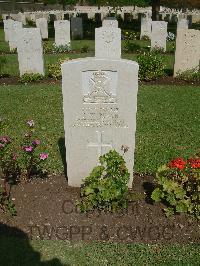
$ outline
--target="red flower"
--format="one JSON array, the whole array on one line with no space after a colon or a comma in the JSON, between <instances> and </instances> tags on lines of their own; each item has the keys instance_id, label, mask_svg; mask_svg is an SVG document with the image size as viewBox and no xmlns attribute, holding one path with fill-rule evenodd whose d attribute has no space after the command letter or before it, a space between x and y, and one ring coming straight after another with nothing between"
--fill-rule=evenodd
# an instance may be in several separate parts
<instances>
[{"instance_id":1,"label":"red flower","mask_svg":"<svg viewBox=\"0 0 200 266\"><path fill-rule=\"evenodd\" d=\"M182 158L178 158L176 159L171 161L168 165L168 167L173 168L179 168L177 169L183 170L185 167L187 163L188 162L184 161Z\"/></svg>"},{"instance_id":2,"label":"red flower","mask_svg":"<svg viewBox=\"0 0 200 266\"><path fill-rule=\"evenodd\" d=\"M192 168L196 169L200 168L200 159L189 159L188 162L191 166Z\"/></svg>"}]
</instances>

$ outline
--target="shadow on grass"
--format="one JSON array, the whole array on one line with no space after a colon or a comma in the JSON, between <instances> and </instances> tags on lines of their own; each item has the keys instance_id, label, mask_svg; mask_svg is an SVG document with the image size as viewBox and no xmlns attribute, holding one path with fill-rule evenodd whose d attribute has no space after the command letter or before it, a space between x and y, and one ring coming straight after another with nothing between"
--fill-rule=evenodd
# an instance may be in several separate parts
<instances>
[{"instance_id":1,"label":"shadow on grass","mask_svg":"<svg viewBox=\"0 0 200 266\"><path fill-rule=\"evenodd\" d=\"M64 168L64 173L67 180L67 170L66 155L65 140L65 138L59 138L58 143L60 153L62 160L62 161Z\"/></svg>"},{"instance_id":2,"label":"shadow on grass","mask_svg":"<svg viewBox=\"0 0 200 266\"><path fill-rule=\"evenodd\" d=\"M59 259L55 258L51 260L47 261L41 261L41 254L38 252L34 250L29 241L28 235L24 232L16 227L12 227L2 223L0 223L0 265L5 266L17 266L15 265L24 266L67 266L66 264L62 264Z\"/></svg>"}]
</instances>

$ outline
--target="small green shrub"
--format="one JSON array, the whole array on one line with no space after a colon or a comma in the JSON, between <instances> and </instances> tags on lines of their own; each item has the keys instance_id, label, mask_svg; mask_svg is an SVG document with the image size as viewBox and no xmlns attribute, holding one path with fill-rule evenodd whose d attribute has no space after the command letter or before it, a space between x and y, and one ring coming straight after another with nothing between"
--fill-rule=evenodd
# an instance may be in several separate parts
<instances>
[{"instance_id":1,"label":"small green shrub","mask_svg":"<svg viewBox=\"0 0 200 266\"><path fill-rule=\"evenodd\" d=\"M52 49L53 53L67 53L71 51L70 45L64 45L56 46L55 42L53 45L53 51Z\"/></svg>"},{"instance_id":2,"label":"small green shrub","mask_svg":"<svg viewBox=\"0 0 200 266\"><path fill-rule=\"evenodd\" d=\"M27 73L23 75L20 77L20 82L23 83L27 83L39 81L45 78L44 77L44 76L40 74L31 74Z\"/></svg>"},{"instance_id":3,"label":"small green shrub","mask_svg":"<svg viewBox=\"0 0 200 266\"><path fill-rule=\"evenodd\" d=\"M124 160L122 156L118 154L115 150L112 150L99 158L100 165L94 168L89 176L84 179L84 183L81 189L81 200L78 204L79 209L83 212L97 208L98 209L103 210L101 209L112 211L127 207L128 199L127 201L128 188L127 184L130 176Z\"/></svg>"},{"instance_id":4,"label":"small green shrub","mask_svg":"<svg viewBox=\"0 0 200 266\"><path fill-rule=\"evenodd\" d=\"M26 22L27 26L31 27L35 26L35 22L30 19L26 18Z\"/></svg>"},{"instance_id":5,"label":"small green shrub","mask_svg":"<svg viewBox=\"0 0 200 266\"><path fill-rule=\"evenodd\" d=\"M122 34L124 40L135 40L139 39L139 36L137 32L127 31L123 31Z\"/></svg>"},{"instance_id":6,"label":"small green shrub","mask_svg":"<svg viewBox=\"0 0 200 266\"><path fill-rule=\"evenodd\" d=\"M48 76L53 78L57 79L57 80L62 78L61 68L61 64L66 61L71 60L68 58L63 58L59 59L56 63L50 64L48 64Z\"/></svg>"},{"instance_id":7,"label":"small green shrub","mask_svg":"<svg viewBox=\"0 0 200 266\"><path fill-rule=\"evenodd\" d=\"M167 216L170 216L176 213L187 213L199 219L200 219L200 159L198 158L190 159L186 161L181 158L177 158L169 163L168 165L165 165L159 168L157 172L156 177L157 188L152 193L151 197L156 203L161 201L167 206L164 210Z\"/></svg>"},{"instance_id":8,"label":"small green shrub","mask_svg":"<svg viewBox=\"0 0 200 266\"><path fill-rule=\"evenodd\" d=\"M131 42L128 40L129 41L125 41L124 49L126 51L124 52L131 53L140 51L140 47L141 49L140 45L139 45L135 43Z\"/></svg>"},{"instance_id":9,"label":"small green shrub","mask_svg":"<svg viewBox=\"0 0 200 266\"><path fill-rule=\"evenodd\" d=\"M81 47L81 53L88 53L89 51L89 46L87 45L85 45Z\"/></svg>"},{"instance_id":10,"label":"small green shrub","mask_svg":"<svg viewBox=\"0 0 200 266\"><path fill-rule=\"evenodd\" d=\"M182 80L190 82L200 82L200 71L199 71L195 68L196 69L188 70L180 74L177 74L179 75L175 78Z\"/></svg>"},{"instance_id":11,"label":"small green shrub","mask_svg":"<svg viewBox=\"0 0 200 266\"><path fill-rule=\"evenodd\" d=\"M27 130L25 134L23 134L22 140L20 145L13 139L6 135L0 135L0 207L4 212L6 211L10 212L11 215L15 215L16 213L15 207L11 199L12 185L17 184L23 180L28 180L33 177L43 177L47 175L47 170L43 168L44 165L48 157L48 153L42 151L40 145L41 147L41 142L37 135L35 128L35 124L33 120L27 120ZM4 120L0 119L0 126L2 132L6 126Z\"/></svg>"},{"instance_id":12,"label":"small green shrub","mask_svg":"<svg viewBox=\"0 0 200 266\"><path fill-rule=\"evenodd\" d=\"M151 51L152 53L157 54L161 54L165 53L164 48L158 47L154 47Z\"/></svg>"},{"instance_id":13,"label":"small green shrub","mask_svg":"<svg viewBox=\"0 0 200 266\"><path fill-rule=\"evenodd\" d=\"M53 51L53 47L52 43L45 41L43 43L43 52L46 54L54 52Z\"/></svg>"},{"instance_id":14,"label":"small green shrub","mask_svg":"<svg viewBox=\"0 0 200 266\"><path fill-rule=\"evenodd\" d=\"M150 38L148 36L144 35L145 36L142 36L141 40L148 41L150 41Z\"/></svg>"},{"instance_id":15,"label":"small green shrub","mask_svg":"<svg viewBox=\"0 0 200 266\"><path fill-rule=\"evenodd\" d=\"M161 56L151 52L147 52L137 57L137 60L139 64L139 79L144 81L148 81L155 80L159 78L164 75L164 70L165 66L163 58Z\"/></svg>"}]
</instances>

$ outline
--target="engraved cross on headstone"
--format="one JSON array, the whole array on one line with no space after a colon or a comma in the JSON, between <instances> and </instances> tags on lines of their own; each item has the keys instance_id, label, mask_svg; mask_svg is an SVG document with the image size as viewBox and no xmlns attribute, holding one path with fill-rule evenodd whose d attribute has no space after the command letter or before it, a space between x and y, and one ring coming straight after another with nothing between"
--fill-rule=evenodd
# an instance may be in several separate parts
<instances>
[{"instance_id":1,"label":"engraved cross on headstone","mask_svg":"<svg viewBox=\"0 0 200 266\"><path fill-rule=\"evenodd\" d=\"M113 148L113 144L111 143L103 143L103 135L104 131L96 131L97 135L97 143L90 143L89 142L88 147L93 147L98 149L98 158L103 155L103 148L106 147L110 147L111 150Z\"/></svg>"}]
</instances>

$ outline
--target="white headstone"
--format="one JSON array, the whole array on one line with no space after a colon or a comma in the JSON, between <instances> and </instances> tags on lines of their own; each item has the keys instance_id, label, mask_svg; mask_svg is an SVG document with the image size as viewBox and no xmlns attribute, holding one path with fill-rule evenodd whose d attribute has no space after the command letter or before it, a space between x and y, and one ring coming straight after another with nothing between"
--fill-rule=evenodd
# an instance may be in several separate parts
<instances>
[{"instance_id":1,"label":"white headstone","mask_svg":"<svg viewBox=\"0 0 200 266\"><path fill-rule=\"evenodd\" d=\"M12 23L13 25L14 20L10 19L6 20L3 20L4 26L5 41L9 42L7 41L9 41L9 35L12 27Z\"/></svg>"},{"instance_id":2,"label":"white headstone","mask_svg":"<svg viewBox=\"0 0 200 266\"><path fill-rule=\"evenodd\" d=\"M56 46L65 45L70 45L70 21L66 20L57 20L59 21L54 21L55 35L55 42Z\"/></svg>"},{"instance_id":3,"label":"white headstone","mask_svg":"<svg viewBox=\"0 0 200 266\"><path fill-rule=\"evenodd\" d=\"M11 23L11 26L9 36L9 46L11 51L17 48L18 41L20 37L19 31L22 29L23 26L22 23L23 22L15 21Z\"/></svg>"},{"instance_id":4,"label":"white headstone","mask_svg":"<svg viewBox=\"0 0 200 266\"><path fill-rule=\"evenodd\" d=\"M151 38L151 31L152 19L147 16L146 17L142 16L141 17L141 30L140 39L141 39L145 36L147 36L150 40Z\"/></svg>"},{"instance_id":5,"label":"white headstone","mask_svg":"<svg viewBox=\"0 0 200 266\"><path fill-rule=\"evenodd\" d=\"M36 18L36 23L37 29L38 27L41 31L42 40L43 39L48 39L48 23L46 18L38 18L37 20Z\"/></svg>"},{"instance_id":6,"label":"white headstone","mask_svg":"<svg viewBox=\"0 0 200 266\"><path fill-rule=\"evenodd\" d=\"M176 44L175 60L174 71L174 76L176 76L184 71L196 69L197 71L199 70L200 58L200 31L191 29L192 30L179 30L177 35Z\"/></svg>"},{"instance_id":7,"label":"white headstone","mask_svg":"<svg viewBox=\"0 0 200 266\"><path fill-rule=\"evenodd\" d=\"M18 42L17 53L18 51L18 59L20 72L20 76L21 76L26 73L32 74L34 73L44 75L44 70L43 53L42 40L41 36L40 29L36 28L25 28L20 31L20 38Z\"/></svg>"},{"instance_id":8,"label":"white headstone","mask_svg":"<svg viewBox=\"0 0 200 266\"><path fill-rule=\"evenodd\" d=\"M65 137L68 185L78 187L82 184L82 179L88 176L92 169L97 166L99 157L114 148L117 152L122 153L121 149L123 145L128 147L128 151L124 156L130 175L129 187L132 186L133 177L134 155L135 140L136 120L138 81L138 63L126 60L87 58L85 59L73 60L62 65L62 84L64 107L64 115Z\"/></svg>"},{"instance_id":9,"label":"white headstone","mask_svg":"<svg viewBox=\"0 0 200 266\"><path fill-rule=\"evenodd\" d=\"M161 48L162 49L165 51L166 51L166 47L167 29L167 25L168 23L164 21L152 21L152 25L151 42L151 49Z\"/></svg>"},{"instance_id":10,"label":"white headstone","mask_svg":"<svg viewBox=\"0 0 200 266\"><path fill-rule=\"evenodd\" d=\"M71 29L72 39L82 39L83 37L83 27L82 18L80 17L72 17L71 20Z\"/></svg>"},{"instance_id":11,"label":"white headstone","mask_svg":"<svg viewBox=\"0 0 200 266\"><path fill-rule=\"evenodd\" d=\"M177 24L177 30L182 29L188 29L189 21L186 19L180 19Z\"/></svg>"},{"instance_id":12,"label":"white headstone","mask_svg":"<svg viewBox=\"0 0 200 266\"><path fill-rule=\"evenodd\" d=\"M118 21L115 19L105 19L104 21L103 19L102 26L105 27L111 27L118 28Z\"/></svg>"},{"instance_id":13,"label":"white headstone","mask_svg":"<svg viewBox=\"0 0 200 266\"><path fill-rule=\"evenodd\" d=\"M95 57L98 58L103 58L120 59L121 57L121 29L112 27L103 27L99 28L96 28L95 31Z\"/></svg>"}]
</instances>

